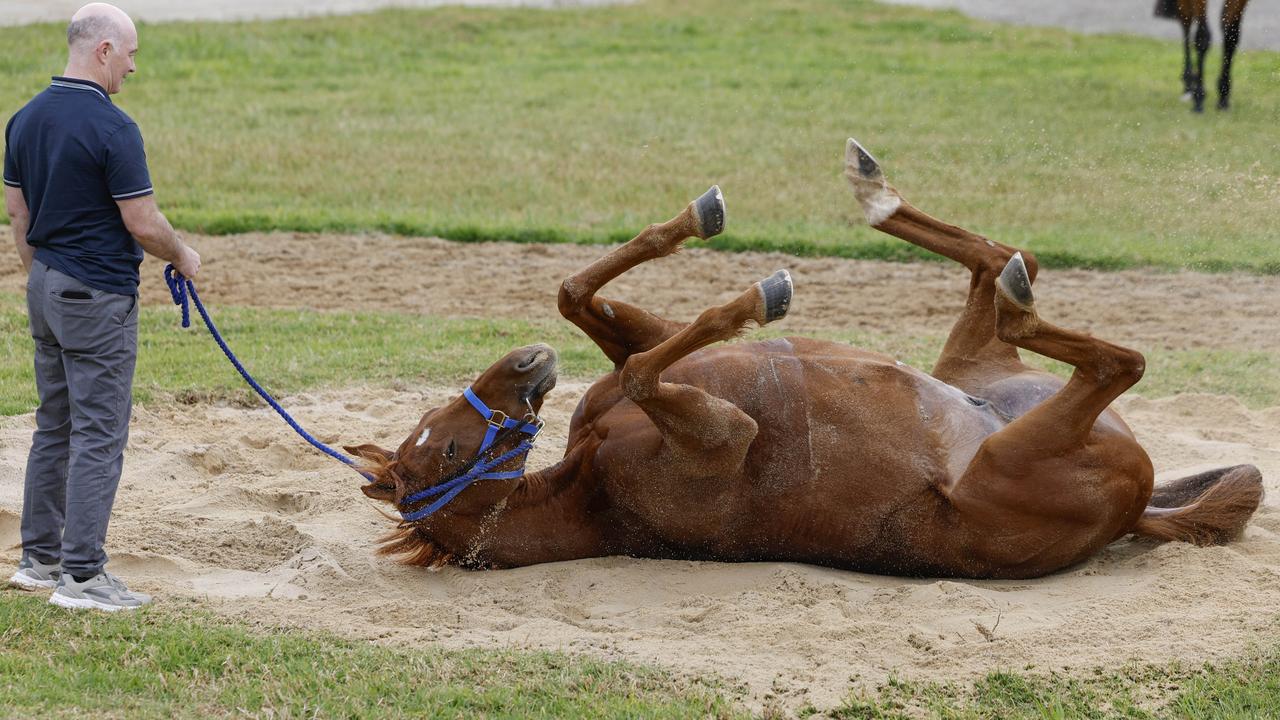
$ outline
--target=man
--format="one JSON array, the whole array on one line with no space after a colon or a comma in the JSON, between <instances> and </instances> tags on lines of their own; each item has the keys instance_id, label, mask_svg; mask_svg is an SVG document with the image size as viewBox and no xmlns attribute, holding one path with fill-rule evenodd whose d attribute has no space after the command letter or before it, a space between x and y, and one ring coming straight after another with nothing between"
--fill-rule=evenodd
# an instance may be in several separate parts
<instances>
[{"instance_id":1,"label":"man","mask_svg":"<svg viewBox=\"0 0 1280 720\"><path fill-rule=\"evenodd\" d=\"M126 446L137 345L137 291L143 250L172 263L182 275L193 279L200 268L200 256L183 242L156 207L139 128L109 100L134 70L138 41L135 27L126 13L106 3L91 3L75 13L68 28L69 59L64 74L15 114L6 127L3 173L5 201L20 258L28 271L27 296L30 330L35 343L35 375L40 404L26 472L21 530L24 555L10 583L27 589L56 588L49 602L66 607L114 611L147 605L151 598L128 588L104 569L107 559L103 547Z\"/></svg>"}]
</instances>

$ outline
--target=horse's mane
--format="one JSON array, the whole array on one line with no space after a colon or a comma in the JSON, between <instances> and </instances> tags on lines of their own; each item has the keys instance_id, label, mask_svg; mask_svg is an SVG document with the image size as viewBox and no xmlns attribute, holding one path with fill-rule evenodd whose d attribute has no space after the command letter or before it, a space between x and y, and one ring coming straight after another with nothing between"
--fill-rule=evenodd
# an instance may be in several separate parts
<instances>
[{"instance_id":1,"label":"horse's mane","mask_svg":"<svg viewBox=\"0 0 1280 720\"><path fill-rule=\"evenodd\" d=\"M455 556L437 545L419 526L410 524L401 526L378 539L380 546L375 553L381 556L395 556L396 561L405 565L428 567L436 569L454 562Z\"/></svg>"}]
</instances>

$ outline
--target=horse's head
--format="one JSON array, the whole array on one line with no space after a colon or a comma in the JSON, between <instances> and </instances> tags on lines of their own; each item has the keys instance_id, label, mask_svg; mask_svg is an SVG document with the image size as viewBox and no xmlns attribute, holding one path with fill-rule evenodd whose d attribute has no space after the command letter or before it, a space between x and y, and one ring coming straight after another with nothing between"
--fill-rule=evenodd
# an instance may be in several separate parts
<instances>
[{"instance_id":1,"label":"horse's head","mask_svg":"<svg viewBox=\"0 0 1280 720\"><path fill-rule=\"evenodd\" d=\"M361 488L367 497L395 504L407 525L416 524L447 504L449 515L475 515L486 511L511 491L510 483L482 482L486 480L518 478L530 445L542 423L538 416L545 394L556 385L558 356L552 347L540 343L514 350L484 371L463 394L445 405L429 410L395 452L370 444L346 447L348 452L371 462L365 469L371 480Z\"/></svg>"}]
</instances>

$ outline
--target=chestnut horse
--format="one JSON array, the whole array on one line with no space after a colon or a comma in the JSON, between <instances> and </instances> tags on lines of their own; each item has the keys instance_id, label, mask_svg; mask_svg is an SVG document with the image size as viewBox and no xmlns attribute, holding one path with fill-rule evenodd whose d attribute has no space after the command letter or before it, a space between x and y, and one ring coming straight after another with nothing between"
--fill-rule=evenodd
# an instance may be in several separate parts
<instances>
[{"instance_id":1,"label":"chestnut horse","mask_svg":"<svg viewBox=\"0 0 1280 720\"><path fill-rule=\"evenodd\" d=\"M971 272L968 301L930 376L883 355L825 341L796 337L710 346L785 315L793 292L790 276L782 270L685 325L597 294L605 284L638 264L673 254L691 237L709 238L723 229L724 201L715 187L671 220L655 225L562 282L559 311L588 335L615 366L589 388L572 417L564 459L540 471L523 472L523 457L542 425L536 414L556 378L557 353L545 344L516 349L483 372L461 397L429 411L395 452L368 445L347 448L368 461L365 495L395 505L403 518L379 548L411 564L498 568L608 555L731 561L796 561L886 574L988 578L1032 578L1078 563L1127 533L1168 540L1221 544L1240 532L1262 498L1261 474L1252 465L1227 468L1179 480L1153 491L1153 465L1124 422L1107 405L1143 375L1142 354L1042 320L1033 301L1034 258L924 214L902 199L871 156L850 140L845 172L869 221L875 228L957 261ZM1023 365L1019 347L1075 366L1068 381Z\"/></svg>"},{"instance_id":2,"label":"chestnut horse","mask_svg":"<svg viewBox=\"0 0 1280 720\"><path fill-rule=\"evenodd\" d=\"M1192 100L1194 112L1202 112L1206 93L1203 80L1204 72L1204 60L1211 43L1211 32L1208 25L1207 12L1208 0L1158 0L1155 15L1178 20L1182 26L1184 46L1184 67L1182 79L1186 98ZM1224 0L1221 22L1223 37L1223 62L1218 82L1219 99L1218 109L1228 109L1230 104L1232 62L1240 37L1241 18L1249 0ZM1194 38L1196 57L1194 71L1191 58L1192 28L1194 24L1195 28Z\"/></svg>"}]
</instances>

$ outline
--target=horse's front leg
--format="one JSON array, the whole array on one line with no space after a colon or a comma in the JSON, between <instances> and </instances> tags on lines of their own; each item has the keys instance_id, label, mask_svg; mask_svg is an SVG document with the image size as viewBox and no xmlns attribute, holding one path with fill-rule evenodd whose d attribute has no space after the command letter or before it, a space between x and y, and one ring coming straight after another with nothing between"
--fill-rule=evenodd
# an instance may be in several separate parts
<instances>
[{"instance_id":1,"label":"horse's front leg","mask_svg":"<svg viewBox=\"0 0 1280 720\"><path fill-rule=\"evenodd\" d=\"M1192 91L1193 111L1199 113L1203 112L1204 101L1206 96L1204 85L1204 68L1205 58L1211 44L1211 33L1206 14L1201 14L1197 19L1197 27L1195 35L1195 44L1197 55L1196 68L1194 76L1194 84Z\"/></svg>"},{"instance_id":2,"label":"horse's front leg","mask_svg":"<svg viewBox=\"0 0 1280 720\"><path fill-rule=\"evenodd\" d=\"M744 460L758 429L756 421L736 405L691 385L661 381L662 372L680 359L705 346L737 336L750 321L763 325L784 316L790 304L792 289L789 273L783 270L755 284L732 302L707 310L692 323L653 349L630 356L619 375L621 392L641 409L658 433L657 445L638 453L631 447L619 453L616 467L623 468L628 477L625 503L662 533L664 541L692 545L717 537L716 526L732 519L733 480L741 475ZM670 512L671 508L690 508L691 512Z\"/></svg>"},{"instance_id":3,"label":"horse's front leg","mask_svg":"<svg viewBox=\"0 0 1280 720\"><path fill-rule=\"evenodd\" d=\"M723 197L718 187L713 186L702 196L688 205L681 213L665 223L650 225L633 239L597 260L583 270L564 280L559 292L558 303L561 314L584 331L616 366L621 366L633 353L642 352L656 346L684 327L683 323L669 321L632 305L599 297L595 295L605 284L639 264L675 253L690 236L706 239L722 233L725 217Z\"/></svg>"}]
</instances>

